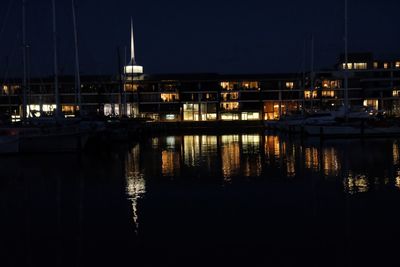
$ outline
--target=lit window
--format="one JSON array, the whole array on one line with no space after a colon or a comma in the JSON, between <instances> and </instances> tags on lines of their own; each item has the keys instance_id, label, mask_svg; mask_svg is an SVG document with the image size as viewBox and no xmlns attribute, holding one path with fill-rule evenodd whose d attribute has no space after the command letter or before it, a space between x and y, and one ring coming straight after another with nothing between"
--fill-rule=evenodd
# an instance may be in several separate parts
<instances>
[{"instance_id":1,"label":"lit window","mask_svg":"<svg viewBox=\"0 0 400 267\"><path fill-rule=\"evenodd\" d=\"M221 103L221 105L222 109L227 110L238 110L239 106L239 103L237 102L223 102L225 103Z\"/></svg>"},{"instance_id":2,"label":"lit window","mask_svg":"<svg viewBox=\"0 0 400 267\"><path fill-rule=\"evenodd\" d=\"M293 89L294 87L294 82L286 82L286 88L289 89Z\"/></svg>"},{"instance_id":3,"label":"lit window","mask_svg":"<svg viewBox=\"0 0 400 267\"><path fill-rule=\"evenodd\" d=\"M367 63L354 63L354 69L367 69Z\"/></svg>"},{"instance_id":4,"label":"lit window","mask_svg":"<svg viewBox=\"0 0 400 267\"><path fill-rule=\"evenodd\" d=\"M379 65L378 66L378 62L374 62L373 65L374 69L377 69Z\"/></svg>"},{"instance_id":5,"label":"lit window","mask_svg":"<svg viewBox=\"0 0 400 267\"><path fill-rule=\"evenodd\" d=\"M304 91L304 95L305 99L311 99L311 95L311 91ZM312 94L313 97L312 98L317 98L317 91L313 91Z\"/></svg>"},{"instance_id":6,"label":"lit window","mask_svg":"<svg viewBox=\"0 0 400 267\"><path fill-rule=\"evenodd\" d=\"M174 101L179 100L179 97L177 93L163 93L162 95L161 93L161 98L163 102L176 102Z\"/></svg>"},{"instance_id":7,"label":"lit window","mask_svg":"<svg viewBox=\"0 0 400 267\"><path fill-rule=\"evenodd\" d=\"M166 116L166 120L175 120L176 119L176 115L174 114L167 114Z\"/></svg>"},{"instance_id":8,"label":"lit window","mask_svg":"<svg viewBox=\"0 0 400 267\"><path fill-rule=\"evenodd\" d=\"M400 68L400 62L398 60L395 64L396 69L397 68Z\"/></svg>"},{"instance_id":9,"label":"lit window","mask_svg":"<svg viewBox=\"0 0 400 267\"><path fill-rule=\"evenodd\" d=\"M351 70L352 68L353 70L353 63L347 63L347 69ZM343 69L346 69L346 65L344 62L342 65Z\"/></svg>"},{"instance_id":10,"label":"lit window","mask_svg":"<svg viewBox=\"0 0 400 267\"><path fill-rule=\"evenodd\" d=\"M393 91L393 97L397 97L400 96L400 90L396 89L394 90Z\"/></svg>"},{"instance_id":11,"label":"lit window","mask_svg":"<svg viewBox=\"0 0 400 267\"><path fill-rule=\"evenodd\" d=\"M236 93L221 93L221 97L223 101L227 101L236 100L239 98L239 93L235 92Z\"/></svg>"},{"instance_id":12,"label":"lit window","mask_svg":"<svg viewBox=\"0 0 400 267\"><path fill-rule=\"evenodd\" d=\"M389 65L388 63L384 63L384 69L388 69Z\"/></svg>"}]
</instances>

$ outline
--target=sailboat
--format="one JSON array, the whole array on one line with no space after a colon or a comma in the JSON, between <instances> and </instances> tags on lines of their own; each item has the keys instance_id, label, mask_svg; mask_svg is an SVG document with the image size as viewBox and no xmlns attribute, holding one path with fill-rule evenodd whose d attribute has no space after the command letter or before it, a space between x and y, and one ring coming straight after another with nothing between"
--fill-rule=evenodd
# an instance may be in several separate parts
<instances>
[{"instance_id":1,"label":"sailboat","mask_svg":"<svg viewBox=\"0 0 400 267\"><path fill-rule=\"evenodd\" d=\"M54 76L55 98L56 105L54 117L50 118L31 118L28 120L24 117L26 124L18 129L18 134L19 152L23 153L40 152L74 152L82 150L84 148L89 136L88 132L81 129L79 122L67 119L62 115L61 108L59 91L58 72L57 39L56 14L56 7L55 0L52 0L53 20L53 28ZM74 1L72 0L73 14L74 20L75 38L76 38L76 29L74 5ZM75 40L75 46L77 46L77 41ZM76 61L78 56L76 51ZM75 71L79 74L79 69ZM27 0L23 0L24 4ZM25 16L25 12L23 12L23 16Z\"/></svg>"}]
</instances>

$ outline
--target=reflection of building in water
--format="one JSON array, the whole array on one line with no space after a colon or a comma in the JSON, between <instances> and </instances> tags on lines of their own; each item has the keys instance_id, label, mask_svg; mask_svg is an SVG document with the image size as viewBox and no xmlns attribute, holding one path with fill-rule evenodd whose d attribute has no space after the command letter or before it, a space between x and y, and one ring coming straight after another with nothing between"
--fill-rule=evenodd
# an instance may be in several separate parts
<instances>
[{"instance_id":1,"label":"reflection of building in water","mask_svg":"<svg viewBox=\"0 0 400 267\"><path fill-rule=\"evenodd\" d=\"M261 175L262 167L262 162L261 158L260 149L261 135L242 135L241 140L242 153L243 165L242 167L243 171L243 175L246 177L253 177ZM240 164L240 159L239 162Z\"/></svg>"},{"instance_id":2,"label":"reflection of building in water","mask_svg":"<svg viewBox=\"0 0 400 267\"><path fill-rule=\"evenodd\" d=\"M276 160L280 159L281 155L281 149L280 138L277 136L267 136L269 135L265 136L265 150L266 160L270 163L271 163Z\"/></svg>"},{"instance_id":3,"label":"reflection of building in water","mask_svg":"<svg viewBox=\"0 0 400 267\"><path fill-rule=\"evenodd\" d=\"M210 174L218 170L219 170L219 160L216 160L218 156L218 137L214 135L203 135L199 136L183 136L183 157L184 167L192 167L186 170L197 172L198 175L197 169L201 172L206 171Z\"/></svg>"},{"instance_id":4,"label":"reflection of building in water","mask_svg":"<svg viewBox=\"0 0 400 267\"><path fill-rule=\"evenodd\" d=\"M340 167L339 163L337 151L335 148L331 147L332 148L324 148L323 151L323 165L324 175L329 176L338 176Z\"/></svg>"},{"instance_id":5,"label":"reflection of building in water","mask_svg":"<svg viewBox=\"0 0 400 267\"><path fill-rule=\"evenodd\" d=\"M132 204L133 220L136 230L136 232L139 226L138 213L138 200L143 197L146 192L146 187L144 177L140 170L140 166L139 162L140 156L140 146L136 145L128 155L126 163L126 180L127 184L126 186L126 190L128 197Z\"/></svg>"},{"instance_id":6,"label":"reflection of building in water","mask_svg":"<svg viewBox=\"0 0 400 267\"><path fill-rule=\"evenodd\" d=\"M368 192L370 188L370 185L367 176L362 174L354 175L354 174L350 172L348 176L344 181L344 188L346 193L352 194Z\"/></svg>"},{"instance_id":7,"label":"reflection of building in water","mask_svg":"<svg viewBox=\"0 0 400 267\"><path fill-rule=\"evenodd\" d=\"M290 177L294 177L296 174L296 152L295 147L294 145L290 146L288 144L288 149L286 153L286 166L287 176Z\"/></svg>"},{"instance_id":8,"label":"reflection of building in water","mask_svg":"<svg viewBox=\"0 0 400 267\"><path fill-rule=\"evenodd\" d=\"M200 136L184 136L183 142L184 144L184 163L187 167L188 166L194 167L199 165L200 151Z\"/></svg>"},{"instance_id":9,"label":"reflection of building in water","mask_svg":"<svg viewBox=\"0 0 400 267\"><path fill-rule=\"evenodd\" d=\"M163 150L162 153L162 168L161 168L163 177L164 176L173 176L178 175L180 168L180 157L179 152L178 152L171 150Z\"/></svg>"},{"instance_id":10,"label":"reflection of building in water","mask_svg":"<svg viewBox=\"0 0 400 267\"><path fill-rule=\"evenodd\" d=\"M238 173L240 169L240 152L239 135L226 135L221 137L221 151L222 171L225 181L230 181L232 176Z\"/></svg>"},{"instance_id":11,"label":"reflection of building in water","mask_svg":"<svg viewBox=\"0 0 400 267\"><path fill-rule=\"evenodd\" d=\"M395 165L399 164L400 159L399 156L400 158L399 151L399 147L397 142L393 142L393 164Z\"/></svg>"},{"instance_id":12,"label":"reflection of building in water","mask_svg":"<svg viewBox=\"0 0 400 267\"><path fill-rule=\"evenodd\" d=\"M399 190L400 188L400 170L398 170L397 173L397 177L395 179L395 185Z\"/></svg>"},{"instance_id":13,"label":"reflection of building in water","mask_svg":"<svg viewBox=\"0 0 400 267\"><path fill-rule=\"evenodd\" d=\"M305 148L305 166L307 169L311 169L315 171L318 171L319 169L319 153L318 149L313 147L308 147L310 148Z\"/></svg>"}]
</instances>

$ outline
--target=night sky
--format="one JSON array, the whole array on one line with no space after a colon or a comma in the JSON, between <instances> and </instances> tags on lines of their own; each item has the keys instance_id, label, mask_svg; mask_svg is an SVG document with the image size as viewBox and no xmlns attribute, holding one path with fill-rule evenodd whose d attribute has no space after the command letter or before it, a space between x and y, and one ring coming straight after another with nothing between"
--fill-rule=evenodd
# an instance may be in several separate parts
<instances>
[{"instance_id":1,"label":"night sky","mask_svg":"<svg viewBox=\"0 0 400 267\"><path fill-rule=\"evenodd\" d=\"M206 0L198 1L171 1L76 0L78 18L82 74L114 74L118 73L117 54L117 46L121 48L121 57L124 58L124 46L129 47L130 17L134 17L137 60L145 69L145 73L176 73L199 72L239 73L300 72L302 68L304 40L315 35L315 55L316 67L331 67L343 49L344 5L342 0L327 0L231 1ZM394 0L349 0L349 47L351 51L372 51L379 55L399 54L400 40L400 29L398 21L400 6L400 1ZM28 0L28 41L31 47L32 76L52 74L51 7L51 0ZM0 5L0 77L21 75L21 0L1 0ZM73 40L71 6L70 0L57 0L60 70L62 74L73 73ZM7 59L10 63L8 75L6 71ZM308 43L307 59L310 53Z\"/></svg>"}]
</instances>

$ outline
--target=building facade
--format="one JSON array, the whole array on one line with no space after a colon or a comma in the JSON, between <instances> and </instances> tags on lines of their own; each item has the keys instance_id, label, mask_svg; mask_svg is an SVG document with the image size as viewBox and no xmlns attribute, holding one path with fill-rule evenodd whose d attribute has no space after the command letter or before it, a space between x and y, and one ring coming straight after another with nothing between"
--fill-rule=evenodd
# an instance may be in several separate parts
<instances>
[{"instance_id":1,"label":"building facade","mask_svg":"<svg viewBox=\"0 0 400 267\"><path fill-rule=\"evenodd\" d=\"M345 70L342 56L335 67L329 70L321 70L314 73L293 73L249 75L187 74L146 75L141 73L125 73L121 76L83 76L81 85L82 113L105 116L126 116L166 122L170 121L263 120L276 120L288 114L312 110L336 109L344 104L344 84ZM375 60L372 54L349 54L348 76L349 84L348 92L350 105L354 107L367 106L375 110L384 110L391 115L400 116L400 60ZM51 115L55 107L54 87L51 77L42 79L32 79L27 89L28 101L27 109L29 116ZM17 119L22 112L22 88L20 80L10 80L2 83L0 97L0 114L7 116ZM63 113L67 116L75 116L77 109L77 93L74 87L74 77L60 77L60 101Z\"/></svg>"}]
</instances>

